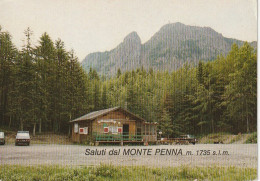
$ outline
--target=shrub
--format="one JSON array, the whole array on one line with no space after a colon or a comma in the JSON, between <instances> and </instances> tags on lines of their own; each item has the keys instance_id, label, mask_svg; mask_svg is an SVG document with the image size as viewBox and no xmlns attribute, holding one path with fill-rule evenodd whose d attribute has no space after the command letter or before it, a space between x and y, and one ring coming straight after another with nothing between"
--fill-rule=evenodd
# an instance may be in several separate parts
<instances>
[{"instance_id":1,"label":"shrub","mask_svg":"<svg viewBox=\"0 0 260 181\"><path fill-rule=\"evenodd\" d=\"M257 132L252 133L248 138L247 137L246 143L257 143Z\"/></svg>"},{"instance_id":2,"label":"shrub","mask_svg":"<svg viewBox=\"0 0 260 181\"><path fill-rule=\"evenodd\" d=\"M230 143L232 143L236 142L240 140L242 136L243 135L239 134L238 135L231 139Z\"/></svg>"},{"instance_id":3,"label":"shrub","mask_svg":"<svg viewBox=\"0 0 260 181\"><path fill-rule=\"evenodd\" d=\"M114 177L117 172L118 174L118 169L115 167L111 165L102 165L98 166L95 170L95 172L96 176L107 177Z\"/></svg>"}]
</instances>

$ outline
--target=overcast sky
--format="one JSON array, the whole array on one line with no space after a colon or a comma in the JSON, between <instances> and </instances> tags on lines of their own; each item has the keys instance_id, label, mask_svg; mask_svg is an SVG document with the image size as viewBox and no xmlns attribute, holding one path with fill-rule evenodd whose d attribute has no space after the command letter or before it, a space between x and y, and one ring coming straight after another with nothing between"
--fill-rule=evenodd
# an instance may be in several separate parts
<instances>
[{"instance_id":1,"label":"overcast sky","mask_svg":"<svg viewBox=\"0 0 260 181\"><path fill-rule=\"evenodd\" d=\"M23 44L24 35L23 33L26 28L30 27L34 34L33 39L35 45L43 32L47 32L53 40L60 38L64 41L67 50L74 49L80 61L89 53L97 51L103 51L112 49L121 42L126 35L133 31L137 32L143 44L145 42L164 25L168 23L180 22L188 25L205 26L210 27L227 37L247 41L257 41L257 0L0 0L0 24L4 30L9 31L13 37L13 41L19 49Z\"/></svg>"}]
</instances>

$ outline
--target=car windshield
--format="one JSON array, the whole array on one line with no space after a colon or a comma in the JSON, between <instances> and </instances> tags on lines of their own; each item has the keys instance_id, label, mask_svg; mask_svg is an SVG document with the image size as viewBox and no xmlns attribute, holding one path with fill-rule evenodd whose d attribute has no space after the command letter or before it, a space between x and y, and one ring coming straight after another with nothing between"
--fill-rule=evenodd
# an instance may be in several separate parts
<instances>
[{"instance_id":1,"label":"car windshield","mask_svg":"<svg viewBox=\"0 0 260 181\"><path fill-rule=\"evenodd\" d=\"M25 139L30 138L29 133L17 133L17 138L24 138Z\"/></svg>"},{"instance_id":2,"label":"car windshield","mask_svg":"<svg viewBox=\"0 0 260 181\"><path fill-rule=\"evenodd\" d=\"M194 138L194 135L181 135L182 138Z\"/></svg>"},{"instance_id":3,"label":"car windshield","mask_svg":"<svg viewBox=\"0 0 260 181\"><path fill-rule=\"evenodd\" d=\"M4 133L2 132L0 132L0 138L4 138Z\"/></svg>"},{"instance_id":4,"label":"car windshield","mask_svg":"<svg viewBox=\"0 0 260 181\"><path fill-rule=\"evenodd\" d=\"M194 135L187 135L188 138L194 138Z\"/></svg>"}]
</instances>

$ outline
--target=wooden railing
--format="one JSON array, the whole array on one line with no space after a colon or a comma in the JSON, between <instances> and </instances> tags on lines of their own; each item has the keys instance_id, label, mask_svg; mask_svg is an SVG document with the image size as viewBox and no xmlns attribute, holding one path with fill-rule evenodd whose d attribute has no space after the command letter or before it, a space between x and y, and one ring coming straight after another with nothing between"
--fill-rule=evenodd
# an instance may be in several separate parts
<instances>
[{"instance_id":1,"label":"wooden railing","mask_svg":"<svg viewBox=\"0 0 260 181\"><path fill-rule=\"evenodd\" d=\"M94 140L97 141L143 141L143 135L137 134L108 134L94 133L93 136Z\"/></svg>"}]
</instances>

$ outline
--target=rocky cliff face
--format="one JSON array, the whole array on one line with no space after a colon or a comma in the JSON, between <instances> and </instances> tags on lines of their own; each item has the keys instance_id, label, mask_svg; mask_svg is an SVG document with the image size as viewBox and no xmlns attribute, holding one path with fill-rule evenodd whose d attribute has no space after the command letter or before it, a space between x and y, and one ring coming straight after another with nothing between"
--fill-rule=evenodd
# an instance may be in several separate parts
<instances>
[{"instance_id":1,"label":"rocky cliff face","mask_svg":"<svg viewBox=\"0 0 260 181\"><path fill-rule=\"evenodd\" d=\"M110 71L114 72L113 73L117 71L118 67L119 68L123 71L130 70L132 66L133 67L139 66L140 62L141 50L141 42L140 38L137 34L136 32L132 32L124 38L124 41L113 50L110 52L109 61L110 62L115 65L113 66L115 67L110 67Z\"/></svg>"},{"instance_id":2,"label":"rocky cliff face","mask_svg":"<svg viewBox=\"0 0 260 181\"><path fill-rule=\"evenodd\" d=\"M223 37L221 34L208 27L203 27L189 26L179 23L172 24L168 24L162 27L150 40L143 44L141 44L140 38L136 32L131 33L125 37L122 43L110 51L93 53L89 54L82 62L82 66L87 70L91 67L97 70L100 74L113 76L117 71L120 68L122 72L139 68L142 66L147 69L152 68L155 70L167 70L171 71L177 69L186 63L196 64L199 60L210 61L216 59L219 54L225 55L230 51L233 44L235 43L241 46L244 42L239 40L231 39ZM251 45L256 48L256 42L252 42Z\"/></svg>"}]
</instances>

